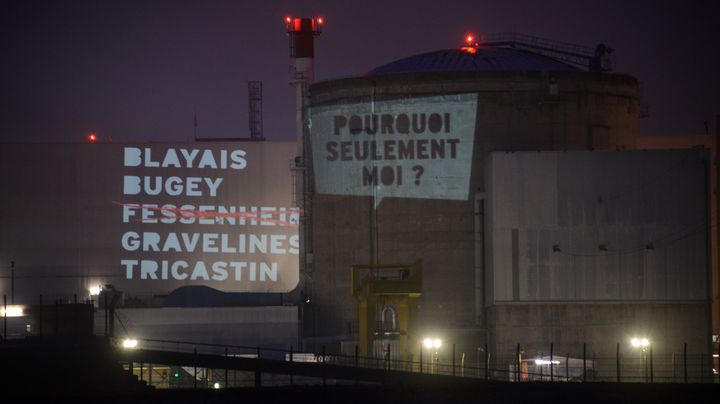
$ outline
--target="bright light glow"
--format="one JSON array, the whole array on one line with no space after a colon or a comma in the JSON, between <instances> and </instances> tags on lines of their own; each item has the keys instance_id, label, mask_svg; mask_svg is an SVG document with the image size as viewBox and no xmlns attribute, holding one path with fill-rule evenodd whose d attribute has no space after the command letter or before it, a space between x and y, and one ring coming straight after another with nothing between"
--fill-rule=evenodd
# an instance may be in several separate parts
<instances>
[{"instance_id":1,"label":"bright light glow","mask_svg":"<svg viewBox=\"0 0 720 404\"><path fill-rule=\"evenodd\" d=\"M561 362L559 361L553 361L541 359L536 359L535 362L536 365L543 365L558 364Z\"/></svg>"},{"instance_id":2,"label":"bright light glow","mask_svg":"<svg viewBox=\"0 0 720 404\"><path fill-rule=\"evenodd\" d=\"M214 390L215 389L219 389L220 388L220 384L219 382L215 382L213 385Z\"/></svg>"},{"instance_id":3,"label":"bright light glow","mask_svg":"<svg viewBox=\"0 0 720 404\"><path fill-rule=\"evenodd\" d=\"M290 23L291 21L291 17L287 16L285 19L287 23Z\"/></svg>"},{"instance_id":4,"label":"bright light glow","mask_svg":"<svg viewBox=\"0 0 720 404\"><path fill-rule=\"evenodd\" d=\"M428 337L423 340L423 345L424 347L430 349L430 348L434 348L436 349L441 347L442 345L442 340L438 338L432 338Z\"/></svg>"},{"instance_id":5,"label":"bright light glow","mask_svg":"<svg viewBox=\"0 0 720 404\"><path fill-rule=\"evenodd\" d=\"M15 305L8 305L6 310L5 307L0 307L0 317L20 317L24 316L24 308L23 306Z\"/></svg>"},{"instance_id":6,"label":"bright light glow","mask_svg":"<svg viewBox=\"0 0 720 404\"><path fill-rule=\"evenodd\" d=\"M466 43L471 46L474 41L474 36L472 35L467 35L466 38Z\"/></svg>"},{"instance_id":7,"label":"bright light glow","mask_svg":"<svg viewBox=\"0 0 720 404\"><path fill-rule=\"evenodd\" d=\"M99 286L93 286L89 288L89 292L91 296L97 296L102 291L102 287L98 285Z\"/></svg>"},{"instance_id":8,"label":"bright light glow","mask_svg":"<svg viewBox=\"0 0 720 404\"><path fill-rule=\"evenodd\" d=\"M89 142L93 142L97 141L97 135L94 133L90 133L88 136L88 140Z\"/></svg>"},{"instance_id":9,"label":"bright light glow","mask_svg":"<svg viewBox=\"0 0 720 404\"><path fill-rule=\"evenodd\" d=\"M122 341L122 347L128 349L132 349L137 347L138 345L138 341L135 339L127 338Z\"/></svg>"},{"instance_id":10,"label":"bright light glow","mask_svg":"<svg viewBox=\"0 0 720 404\"><path fill-rule=\"evenodd\" d=\"M323 24L324 21L322 17L319 17L317 20L319 24Z\"/></svg>"},{"instance_id":11,"label":"bright light glow","mask_svg":"<svg viewBox=\"0 0 720 404\"><path fill-rule=\"evenodd\" d=\"M631 340L631 345L636 348L644 348L649 346L650 344L649 340L646 338L641 338L633 337Z\"/></svg>"}]
</instances>

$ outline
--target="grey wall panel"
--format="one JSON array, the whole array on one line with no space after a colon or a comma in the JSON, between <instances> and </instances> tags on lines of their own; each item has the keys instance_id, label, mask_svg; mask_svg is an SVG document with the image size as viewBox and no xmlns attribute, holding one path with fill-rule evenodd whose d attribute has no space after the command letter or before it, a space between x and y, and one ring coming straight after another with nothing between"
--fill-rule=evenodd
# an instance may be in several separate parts
<instances>
[{"instance_id":1,"label":"grey wall panel","mask_svg":"<svg viewBox=\"0 0 720 404\"><path fill-rule=\"evenodd\" d=\"M492 209L489 228L494 237L489 260L496 302L504 301L685 300L707 300L706 155L701 151L657 151L653 152L542 152L492 153L489 162L489 198ZM517 279L513 278L511 235L515 228L519 234ZM519 296L513 296L513 287L519 288Z\"/></svg>"}]
</instances>

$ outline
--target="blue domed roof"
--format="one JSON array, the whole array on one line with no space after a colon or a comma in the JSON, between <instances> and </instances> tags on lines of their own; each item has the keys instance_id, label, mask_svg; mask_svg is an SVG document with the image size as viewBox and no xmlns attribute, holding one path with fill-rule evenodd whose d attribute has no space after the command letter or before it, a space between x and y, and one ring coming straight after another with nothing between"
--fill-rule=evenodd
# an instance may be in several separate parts
<instances>
[{"instance_id":1,"label":"blue domed roof","mask_svg":"<svg viewBox=\"0 0 720 404\"><path fill-rule=\"evenodd\" d=\"M522 50L502 47L475 48L453 49L435 51L412 56L389 63L376 68L364 74L366 76L374 76L401 73L434 72L483 71L575 71L579 69L571 65L549 57Z\"/></svg>"}]
</instances>

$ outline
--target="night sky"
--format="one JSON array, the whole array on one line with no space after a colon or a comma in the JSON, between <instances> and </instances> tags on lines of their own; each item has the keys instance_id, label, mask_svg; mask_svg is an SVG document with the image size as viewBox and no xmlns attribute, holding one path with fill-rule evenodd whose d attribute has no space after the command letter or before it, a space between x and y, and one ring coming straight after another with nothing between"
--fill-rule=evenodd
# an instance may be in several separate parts
<instances>
[{"instance_id":1,"label":"night sky","mask_svg":"<svg viewBox=\"0 0 720 404\"><path fill-rule=\"evenodd\" d=\"M262 80L264 88L264 134L270 140L294 138L294 92L288 84L288 42L283 21L285 16L325 17L324 34L316 41L316 80L352 76L405 56L439 49L459 47L465 33L517 32L589 46L602 42L616 49L615 71L639 78L650 116L640 121L640 134L705 134L705 120L713 134L720 103L720 2L716 1L450 1L426 0L396 1L98 1L4 1L0 10L0 141L83 141L90 131L114 141L190 141L193 137L193 116L197 113L199 137L248 137L247 80Z\"/></svg>"}]
</instances>

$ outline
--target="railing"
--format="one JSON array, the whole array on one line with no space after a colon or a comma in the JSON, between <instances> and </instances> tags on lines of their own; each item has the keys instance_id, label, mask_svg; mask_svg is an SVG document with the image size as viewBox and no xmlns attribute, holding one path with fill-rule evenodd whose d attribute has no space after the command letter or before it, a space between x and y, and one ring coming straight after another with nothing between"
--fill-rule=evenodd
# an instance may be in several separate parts
<instances>
[{"instance_id":1,"label":"railing","mask_svg":"<svg viewBox=\"0 0 720 404\"><path fill-rule=\"evenodd\" d=\"M403 372L413 374L455 376L463 378L518 382L535 381L564 382L703 383L720 383L717 371L717 356L689 351L687 344L664 348L664 352L654 352L651 346L641 348L617 344L616 349L594 352L585 345L560 353L550 344L544 352L519 345L512 351L490 352L486 346L467 356L461 352L450 354L449 345L444 351L423 349L413 361L396 360L397 352L391 352L389 347L376 357L365 357L357 355L345 355L326 352L325 348L314 352L299 352L291 345L288 350L258 346L224 345L185 341L153 339L139 339L139 348L147 350L196 354L279 362L299 362L349 368ZM83 304L74 298L55 301L51 306L38 305L35 309L46 310L37 314L38 321L32 324L32 333L28 333L26 318L0 317L2 331L0 337L3 341L24 338L29 335L43 337L61 335L67 337L81 337L94 334L84 324L83 317L92 302ZM162 364L153 364L154 370L147 375L157 375L158 369L188 374L187 370ZM292 375L279 375L277 383L294 382ZM138 368L128 365L144 381L144 367ZM56 320L43 323L44 314L55 314ZM212 378L210 373L205 373L201 380ZM194 385L198 382L197 374L193 372ZM2 307L3 313L8 312L5 301ZM153 383L166 379L155 377ZM104 335L109 335L107 326ZM222 378L225 384L228 378ZM96 330L96 334L104 333Z\"/></svg>"},{"instance_id":2,"label":"railing","mask_svg":"<svg viewBox=\"0 0 720 404\"><path fill-rule=\"evenodd\" d=\"M481 43L485 45L496 46L506 46L538 52L565 62L597 71L611 71L613 67L612 49L599 44L597 48L592 48L560 41L552 40L523 34L511 33L497 33L484 35L481 39Z\"/></svg>"},{"instance_id":3,"label":"railing","mask_svg":"<svg viewBox=\"0 0 720 404\"><path fill-rule=\"evenodd\" d=\"M484 355L474 363L466 364L462 354L448 360L435 352L428 353L422 361L392 360L389 351L382 357L364 357L357 354L347 355L326 353L324 346L320 352L298 352L291 346L289 350L272 348L213 344L151 339L139 339L137 349L182 353L195 355L212 355L225 358L284 363L289 366L268 372L263 377L250 366L242 370L207 368L192 364L171 366L160 364L126 363L125 368L150 385L157 387L214 388L267 385L346 383L351 382L368 382L380 378L354 375L339 376L338 369L354 370L358 372L391 372L395 375L404 375L409 381L414 377L419 384L429 377L445 377L444 381L470 381L477 380L515 382L608 382L631 383L719 383L718 375L713 373L711 364L705 355L688 353L653 355L647 351L640 351L636 354L624 354L613 357L591 354L578 358L539 354L531 356L521 351L520 355ZM310 364L331 369L321 377L300 376L292 368L292 364ZM160 369L173 378L158 376Z\"/></svg>"}]
</instances>

